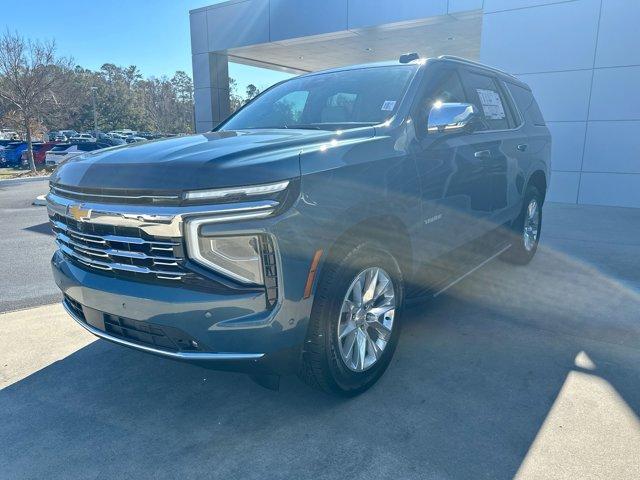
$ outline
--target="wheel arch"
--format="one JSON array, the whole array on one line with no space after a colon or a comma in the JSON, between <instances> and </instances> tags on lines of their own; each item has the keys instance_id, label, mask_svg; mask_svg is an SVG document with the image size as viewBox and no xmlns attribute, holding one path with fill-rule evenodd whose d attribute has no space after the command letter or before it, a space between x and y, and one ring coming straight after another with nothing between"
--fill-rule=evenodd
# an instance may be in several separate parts
<instances>
[{"instance_id":1,"label":"wheel arch","mask_svg":"<svg viewBox=\"0 0 640 480\"><path fill-rule=\"evenodd\" d=\"M398 262L402 276L406 279L412 275L413 255L413 249L409 230L401 219L393 215L380 215L367 218L351 226L339 235L327 249L320 273L320 280L322 276L322 272L327 263L345 254L352 248L359 244L372 239L388 250ZM382 234L380 225L385 225Z\"/></svg>"},{"instance_id":2,"label":"wheel arch","mask_svg":"<svg viewBox=\"0 0 640 480\"><path fill-rule=\"evenodd\" d=\"M534 186L538 189L542 196L542 203L544 204L546 197L548 185L546 175L543 170L535 170L530 176L527 183L527 187L530 185Z\"/></svg>"}]
</instances>

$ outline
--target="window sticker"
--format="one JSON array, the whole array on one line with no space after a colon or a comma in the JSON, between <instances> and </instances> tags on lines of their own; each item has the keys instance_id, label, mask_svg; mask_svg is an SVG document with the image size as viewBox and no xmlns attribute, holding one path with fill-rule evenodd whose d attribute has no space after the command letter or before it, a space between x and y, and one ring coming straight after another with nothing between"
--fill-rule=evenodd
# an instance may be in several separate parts
<instances>
[{"instance_id":1,"label":"window sticker","mask_svg":"<svg viewBox=\"0 0 640 480\"><path fill-rule=\"evenodd\" d=\"M498 93L492 90L480 89L476 89L486 118L492 120L500 120L505 118L505 113L502 102Z\"/></svg>"},{"instance_id":2,"label":"window sticker","mask_svg":"<svg viewBox=\"0 0 640 480\"><path fill-rule=\"evenodd\" d=\"M381 108L382 111L393 111L394 107L395 109L396 101L386 100L383 104Z\"/></svg>"}]
</instances>

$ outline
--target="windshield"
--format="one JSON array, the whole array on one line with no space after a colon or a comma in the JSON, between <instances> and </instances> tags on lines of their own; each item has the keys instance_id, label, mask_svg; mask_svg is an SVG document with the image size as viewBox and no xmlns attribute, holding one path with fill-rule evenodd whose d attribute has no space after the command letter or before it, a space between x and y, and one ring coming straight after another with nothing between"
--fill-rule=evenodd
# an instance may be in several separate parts
<instances>
[{"instance_id":1,"label":"windshield","mask_svg":"<svg viewBox=\"0 0 640 480\"><path fill-rule=\"evenodd\" d=\"M228 130L278 128L314 128L328 130L379 124L392 117L398 108L410 80L417 69L416 65L403 65L386 67L372 67L299 77L278 85L259 96L219 127L219 130Z\"/></svg>"}]
</instances>

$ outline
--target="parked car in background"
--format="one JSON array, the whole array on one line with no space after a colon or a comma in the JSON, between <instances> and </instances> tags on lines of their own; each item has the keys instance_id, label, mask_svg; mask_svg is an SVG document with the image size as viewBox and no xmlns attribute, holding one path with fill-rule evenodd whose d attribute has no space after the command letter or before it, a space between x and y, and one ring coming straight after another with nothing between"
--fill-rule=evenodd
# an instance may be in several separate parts
<instances>
[{"instance_id":1,"label":"parked car in background","mask_svg":"<svg viewBox=\"0 0 640 480\"><path fill-rule=\"evenodd\" d=\"M96 138L92 135L88 133L81 133L77 135L70 138L69 141L73 143L91 142L95 142Z\"/></svg>"},{"instance_id":2,"label":"parked car in background","mask_svg":"<svg viewBox=\"0 0 640 480\"><path fill-rule=\"evenodd\" d=\"M125 140L121 138L117 138L103 133L98 133L96 137L96 141L106 146L115 146L127 144Z\"/></svg>"},{"instance_id":3,"label":"parked car in background","mask_svg":"<svg viewBox=\"0 0 640 480\"><path fill-rule=\"evenodd\" d=\"M48 211L59 248L50 262L67 311L85 330L113 342L168 358L249 372L265 385L277 386L277 374L298 373L305 382L333 393L354 396L375 384L390 363L399 338L405 297L424 298L437 296L495 257L520 265L530 262L537 249L550 170L551 137L530 87L515 77L483 65L453 57L422 59L411 53L394 62L342 68L295 77L264 91L211 132L111 150L68 163L51 176ZM523 290L536 280L523 276Z\"/></svg>"},{"instance_id":4,"label":"parked car in background","mask_svg":"<svg viewBox=\"0 0 640 480\"><path fill-rule=\"evenodd\" d=\"M44 143L34 143L32 146L33 149L34 163L36 167L40 166L45 164L46 153L58 144L55 142L46 142ZM21 155L21 163L23 167L28 167L28 152L26 148Z\"/></svg>"},{"instance_id":5,"label":"parked car in background","mask_svg":"<svg viewBox=\"0 0 640 480\"><path fill-rule=\"evenodd\" d=\"M92 152L98 150L115 146L112 142L97 141L95 142L84 142L76 144L65 144L57 145L47 152L46 159L46 170L53 170L65 162L84 153Z\"/></svg>"},{"instance_id":6,"label":"parked car in background","mask_svg":"<svg viewBox=\"0 0 640 480\"><path fill-rule=\"evenodd\" d=\"M134 143L143 142L147 140L146 138L135 135L130 135L125 137L125 142L128 143Z\"/></svg>"},{"instance_id":7,"label":"parked car in background","mask_svg":"<svg viewBox=\"0 0 640 480\"><path fill-rule=\"evenodd\" d=\"M16 132L12 130L8 129L4 129L0 130L0 139L5 140L19 140L20 138L19 134Z\"/></svg>"},{"instance_id":8,"label":"parked car in background","mask_svg":"<svg viewBox=\"0 0 640 480\"><path fill-rule=\"evenodd\" d=\"M153 140L161 138L164 136L162 133L156 132L157 133L149 132L138 132L137 136L143 138L147 140Z\"/></svg>"},{"instance_id":9,"label":"parked car in background","mask_svg":"<svg viewBox=\"0 0 640 480\"><path fill-rule=\"evenodd\" d=\"M13 142L13 140L7 139L0 139L0 151L1 151L9 144Z\"/></svg>"},{"instance_id":10,"label":"parked car in background","mask_svg":"<svg viewBox=\"0 0 640 480\"><path fill-rule=\"evenodd\" d=\"M118 136L124 138L130 135L136 135L137 133L138 132L128 129L122 129L118 130L113 130L107 133L110 135L113 135Z\"/></svg>"},{"instance_id":11,"label":"parked car in background","mask_svg":"<svg viewBox=\"0 0 640 480\"><path fill-rule=\"evenodd\" d=\"M74 130L62 130L58 132L67 138L67 140L68 140L75 136L76 136L80 133Z\"/></svg>"},{"instance_id":12,"label":"parked car in background","mask_svg":"<svg viewBox=\"0 0 640 480\"><path fill-rule=\"evenodd\" d=\"M66 143L61 143L56 145L46 153L45 158L45 168L48 170L52 170L69 158L77 154L78 150L78 145L74 144Z\"/></svg>"},{"instance_id":13,"label":"parked car in background","mask_svg":"<svg viewBox=\"0 0 640 480\"><path fill-rule=\"evenodd\" d=\"M9 167L18 167L21 163L21 158L22 152L26 150L27 146L27 142L19 141L9 143L0 154L0 166Z\"/></svg>"}]
</instances>

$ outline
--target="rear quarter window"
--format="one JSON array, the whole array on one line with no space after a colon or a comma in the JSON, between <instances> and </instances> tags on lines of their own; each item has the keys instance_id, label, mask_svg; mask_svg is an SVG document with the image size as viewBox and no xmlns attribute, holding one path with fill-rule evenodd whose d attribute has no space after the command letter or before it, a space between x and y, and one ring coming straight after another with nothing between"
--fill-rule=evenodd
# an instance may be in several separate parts
<instances>
[{"instance_id":1,"label":"rear quarter window","mask_svg":"<svg viewBox=\"0 0 640 480\"><path fill-rule=\"evenodd\" d=\"M532 93L529 89L523 87L509 82L505 82L520 111L525 118L529 118L534 125L542 126L546 125L545 121L537 103Z\"/></svg>"}]
</instances>

